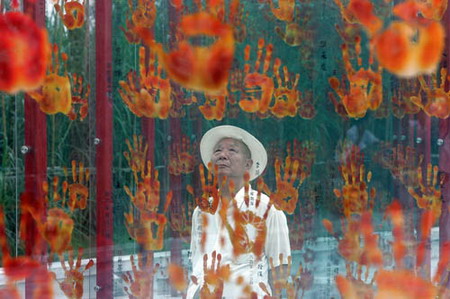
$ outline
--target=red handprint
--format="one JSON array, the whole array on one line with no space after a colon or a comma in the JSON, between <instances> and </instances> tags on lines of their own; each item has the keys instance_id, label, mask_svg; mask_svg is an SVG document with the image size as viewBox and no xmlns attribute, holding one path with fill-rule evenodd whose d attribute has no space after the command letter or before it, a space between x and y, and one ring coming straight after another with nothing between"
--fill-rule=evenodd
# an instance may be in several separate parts
<instances>
[{"instance_id":1,"label":"red handprint","mask_svg":"<svg viewBox=\"0 0 450 299\"><path fill-rule=\"evenodd\" d=\"M64 24L67 29L72 30L77 28L81 28L84 24L85 20L85 14L84 1L81 3L75 0L72 1L62 0L64 9L64 13L61 6L57 3L54 5L55 9L60 16Z\"/></svg>"},{"instance_id":2,"label":"red handprint","mask_svg":"<svg viewBox=\"0 0 450 299\"><path fill-rule=\"evenodd\" d=\"M262 57L265 41L261 38L258 42L257 58L252 72L250 72L250 66L249 62L250 58L250 51L251 49L249 45L246 46L244 58L246 63L244 67L246 95L248 99L239 101L239 105L243 111L253 113L258 112L263 113L268 112L274 90L274 84L273 79L266 74L270 65L272 57L273 45L271 44L267 44L265 51L264 65L261 73L260 66L263 58ZM261 96L258 96L257 92L261 92Z\"/></svg>"},{"instance_id":3,"label":"red handprint","mask_svg":"<svg viewBox=\"0 0 450 299\"><path fill-rule=\"evenodd\" d=\"M139 117L158 118L164 119L168 117L172 102L171 97L171 86L168 78L162 78L162 61L158 63L154 52L150 51L148 61L149 67L146 66L146 58L147 54L145 47L140 47L139 52L139 61L140 69L138 77L135 71L130 71L127 75L128 82L124 81L119 81L121 88L119 92L123 100L132 113Z\"/></svg>"}]
</instances>

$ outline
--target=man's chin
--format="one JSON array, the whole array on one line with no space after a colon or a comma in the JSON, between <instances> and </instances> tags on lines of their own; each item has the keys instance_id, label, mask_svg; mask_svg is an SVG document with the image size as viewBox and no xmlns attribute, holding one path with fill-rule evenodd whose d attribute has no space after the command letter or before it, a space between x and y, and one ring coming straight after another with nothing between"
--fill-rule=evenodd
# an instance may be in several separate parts
<instances>
[{"instance_id":1,"label":"man's chin","mask_svg":"<svg viewBox=\"0 0 450 299\"><path fill-rule=\"evenodd\" d=\"M219 168L218 171L218 176L221 177L225 176L229 176L230 173L229 168L223 167L225 168Z\"/></svg>"}]
</instances>

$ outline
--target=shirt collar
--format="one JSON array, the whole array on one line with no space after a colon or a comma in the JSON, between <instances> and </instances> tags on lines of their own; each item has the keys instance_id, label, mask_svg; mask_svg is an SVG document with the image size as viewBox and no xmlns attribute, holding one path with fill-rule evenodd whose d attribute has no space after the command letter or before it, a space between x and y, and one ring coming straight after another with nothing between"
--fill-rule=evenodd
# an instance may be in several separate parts
<instances>
[{"instance_id":1,"label":"shirt collar","mask_svg":"<svg viewBox=\"0 0 450 299\"><path fill-rule=\"evenodd\" d=\"M235 198L236 202L238 207L240 207L244 200L245 190L245 186L244 186L236 193ZM250 198L252 194L252 189L250 184L248 192Z\"/></svg>"}]
</instances>

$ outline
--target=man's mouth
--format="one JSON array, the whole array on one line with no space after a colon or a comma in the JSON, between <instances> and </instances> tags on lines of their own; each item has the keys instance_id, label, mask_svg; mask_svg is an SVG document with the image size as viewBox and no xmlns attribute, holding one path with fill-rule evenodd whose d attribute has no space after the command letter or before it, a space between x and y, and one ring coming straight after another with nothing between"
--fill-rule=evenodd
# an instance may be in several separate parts
<instances>
[{"instance_id":1,"label":"man's mouth","mask_svg":"<svg viewBox=\"0 0 450 299\"><path fill-rule=\"evenodd\" d=\"M226 168L230 166L227 164L221 163L219 163L217 164L218 168Z\"/></svg>"}]
</instances>

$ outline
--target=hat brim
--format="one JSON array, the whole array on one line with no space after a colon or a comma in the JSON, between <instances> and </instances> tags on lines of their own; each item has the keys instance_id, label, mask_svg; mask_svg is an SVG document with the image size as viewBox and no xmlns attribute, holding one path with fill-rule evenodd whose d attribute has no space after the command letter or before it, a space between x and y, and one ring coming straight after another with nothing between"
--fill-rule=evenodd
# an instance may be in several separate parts
<instances>
[{"instance_id":1,"label":"hat brim","mask_svg":"<svg viewBox=\"0 0 450 299\"><path fill-rule=\"evenodd\" d=\"M250 180L257 178L264 170L267 164L267 154L265 149L261 142L248 132L238 127L227 125L223 125L212 128L203 135L200 144L200 152L203 163L207 166L211 159L215 145L224 138L231 138L239 140L246 144L250 151L253 162L252 166L249 171L250 176Z\"/></svg>"}]
</instances>

